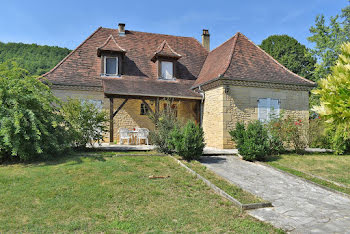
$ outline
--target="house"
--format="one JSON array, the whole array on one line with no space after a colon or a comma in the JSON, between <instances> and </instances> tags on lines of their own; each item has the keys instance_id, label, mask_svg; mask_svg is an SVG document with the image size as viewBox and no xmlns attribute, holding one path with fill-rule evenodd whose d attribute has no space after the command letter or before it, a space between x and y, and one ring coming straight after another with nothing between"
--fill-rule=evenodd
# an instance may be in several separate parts
<instances>
[{"instance_id":1,"label":"house","mask_svg":"<svg viewBox=\"0 0 350 234\"><path fill-rule=\"evenodd\" d=\"M89 100L110 111L110 129L109 138L111 142L117 140L117 132L120 127L132 128L136 127L155 128L147 115L147 111L156 112L162 110L166 104L163 98L171 98L175 101L171 107L176 113L178 118L184 120L193 119L202 125L207 146L219 148L230 148L235 147L228 132L235 126L237 121L266 120L273 114L278 114L282 109L286 113L307 121L309 114L308 92L315 86L313 82L294 74L271 57L242 34L238 33L218 47L210 51L210 36L208 30L203 30L202 44L193 38L125 30L125 24L119 24L119 29L99 28L65 58L44 76L51 84L52 90L56 96L63 99L71 97Z\"/></svg>"}]
</instances>

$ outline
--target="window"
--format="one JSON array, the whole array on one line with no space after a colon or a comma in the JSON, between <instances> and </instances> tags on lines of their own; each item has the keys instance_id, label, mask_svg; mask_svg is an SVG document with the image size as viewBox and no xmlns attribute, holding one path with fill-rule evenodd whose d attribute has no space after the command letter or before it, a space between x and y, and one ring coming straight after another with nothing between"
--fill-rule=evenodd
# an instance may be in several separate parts
<instances>
[{"instance_id":1,"label":"window","mask_svg":"<svg viewBox=\"0 0 350 234\"><path fill-rule=\"evenodd\" d=\"M161 78L166 79L171 79L175 78L173 76L173 62L169 62L163 61L161 63Z\"/></svg>"},{"instance_id":2,"label":"window","mask_svg":"<svg viewBox=\"0 0 350 234\"><path fill-rule=\"evenodd\" d=\"M85 103L86 102L94 105L97 109L102 110L103 106L103 104L102 100L96 100L89 99L85 100L81 100L82 103Z\"/></svg>"},{"instance_id":3,"label":"window","mask_svg":"<svg viewBox=\"0 0 350 234\"><path fill-rule=\"evenodd\" d=\"M148 107L143 103L141 103L140 110L140 115L147 115L148 111Z\"/></svg>"},{"instance_id":4,"label":"window","mask_svg":"<svg viewBox=\"0 0 350 234\"><path fill-rule=\"evenodd\" d=\"M278 118L280 113L280 102L278 99L264 98L263 98L258 100L258 119L262 122L266 122L270 120L272 118Z\"/></svg>"},{"instance_id":5,"label":"window","mask_svg":"<svg viewBox=\"0 0 350 234\"><path fill-rule=\"evenodd\" d=\"M114 76L118 75L118 57L105 57L104 64L104 74L107 76Z\"/></svg>"}]
</instances>

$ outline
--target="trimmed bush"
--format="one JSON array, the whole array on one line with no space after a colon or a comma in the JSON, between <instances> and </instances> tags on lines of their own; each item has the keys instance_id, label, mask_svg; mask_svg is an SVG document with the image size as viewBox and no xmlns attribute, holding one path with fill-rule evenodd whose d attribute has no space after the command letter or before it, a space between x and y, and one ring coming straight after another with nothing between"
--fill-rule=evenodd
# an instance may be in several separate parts
<instances>
[{"instance_id":1,"label":"trimmed bush","mask_svg":"<svg viewBox=\"0 0 350 234\"><path fill-rule=\"evenodd\" d=\"M106 124L107 122L107 115L105 111L101 110L93 104L86 101L80 101L82 100L68 98L68 100L62 104L62 114L67 123L67 128L69 133L70 134L66 136L69 137L74 147L81 148L85 148L88 144L92 145L96 142L100 143L103 139L103 137L107 130Z\"/></svg>"},{"instance_id":2,"label":"trimmed bush","mask_svg":"<svg viewBox=\"0 0 350 234\"><path fill-rule=\"evenodd\" d=\"M270 154L269 145L269 139L267 131L263 125L260 121L250 122L246 128L243 123L237 123L235 130L231 131L230 134L237 145L237 147L244 160L251 161L259 160L263 160Z\"/></svg>"},{"instance_id":3,"label":"trimmed bush","mask_svg":"<svg viewBox=\"0 0 350 234\"><path fill-rule=\"evenodd\" d=\"M175 147L175 152L179 155L184 159L188 161L193 160L198 160L203 153L203 150L205 146L204 139L204 134L203 129L192 121L188 121L186 125L180 130L178 128L174 128L171 134L172 139L172 143Z\"/></svg>"}]
</instances>

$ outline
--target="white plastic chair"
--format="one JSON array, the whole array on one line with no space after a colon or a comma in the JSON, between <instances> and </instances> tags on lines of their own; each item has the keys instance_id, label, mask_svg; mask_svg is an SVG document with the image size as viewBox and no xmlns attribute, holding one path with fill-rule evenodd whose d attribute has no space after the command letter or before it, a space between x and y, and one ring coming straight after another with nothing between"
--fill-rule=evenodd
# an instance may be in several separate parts
<instances>
[{"instance_id":1,"label":"white plastic chair","mask_svg":"<svg viewBox=\"0 0 350 234\"><path fill-rule=\"evenodd\" d=\"M127 140L129 145L130 143L131 136L129 130L126 128L120 128L119 131L120 140L120 144L123 144L123 140Z\"/></svg>"},{"instance_id":2,"label":"white plastic chair","mask_svg":"<svg viewBox=\"0 0 350 234\"><path fill-rule=\"evenodd\" d=\"M146 145L150 144L148 142L148 140L149 130L146 128L138 128L137 131L137 142L140 146L140 143L142 139L145 140Z\"/></svg>"}]
</instances>

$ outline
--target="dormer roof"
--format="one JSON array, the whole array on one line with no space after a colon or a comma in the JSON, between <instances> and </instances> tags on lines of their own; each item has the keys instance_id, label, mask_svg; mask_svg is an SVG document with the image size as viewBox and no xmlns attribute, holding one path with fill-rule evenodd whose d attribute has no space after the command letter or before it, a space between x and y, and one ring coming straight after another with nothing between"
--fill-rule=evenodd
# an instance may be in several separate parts
<instances>
[{"instance_id":1,"label":"dormer roof","mask_svg":"<svg viewBox=\"0 0 350 234\"><path fill-rule=\"evenodd\" d=\"M151 60L154 62L156 61L158 57L171 58L176 59L176 60L182 57L181 55L173 50L167 42L168 41L164 40L157 49L153 56Z\"/></svg>"},{"instance_id":2,"label":"dormer roof","mask_svg":"<svg viewBox=\"0 0 350 234\"><path fill-rule=\"evenodd\" d=\"M103 51L114 52L126 53L126 50L121 47L116 41L114 37L111 34L107 39L101 46L97 48L97 54L100 58L102 50Z\"/></svg>"}]
</instances>

